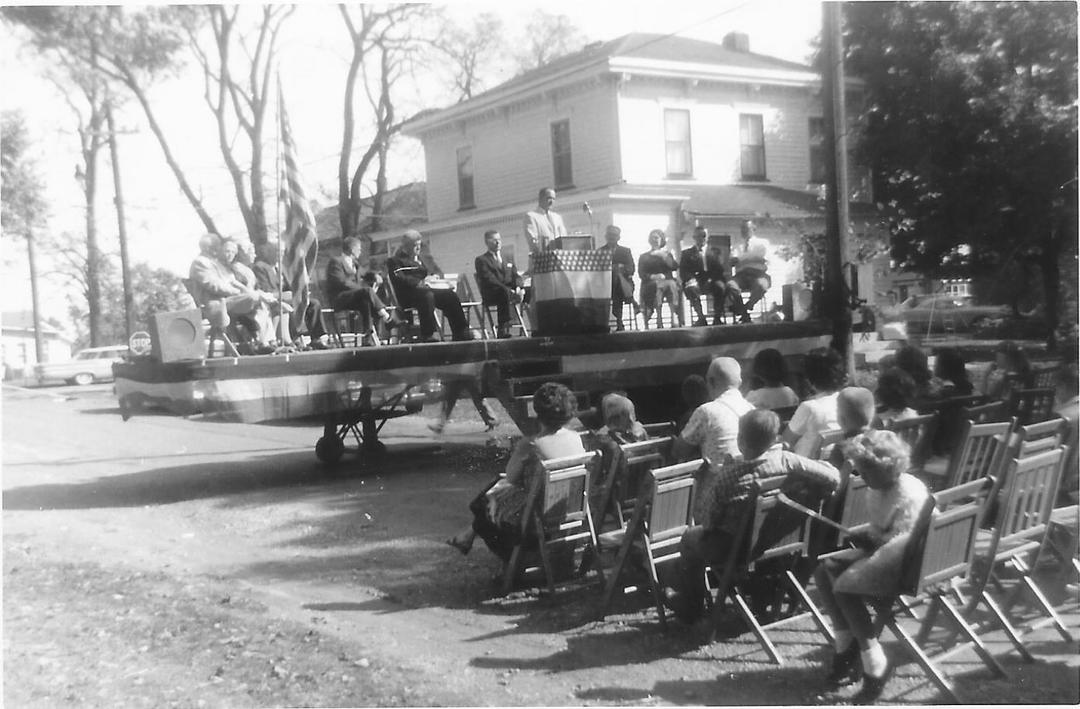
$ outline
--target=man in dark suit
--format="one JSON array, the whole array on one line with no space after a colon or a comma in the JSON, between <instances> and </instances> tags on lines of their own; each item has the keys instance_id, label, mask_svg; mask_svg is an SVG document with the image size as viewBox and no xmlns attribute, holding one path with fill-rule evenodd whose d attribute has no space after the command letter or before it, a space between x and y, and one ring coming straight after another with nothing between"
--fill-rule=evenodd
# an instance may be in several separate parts
<instances>
[{"instance_id":1,"label":"man in dark suit","mask_svg":"<svg viewBox=\"0 0 1080 709\"><path fill-rule=\"evenodd\" d=\"M438 342L441 338L436 334L435 307L441 310L449 323L454 340L474 340L474 332L470 330L459 298L451 288L432 287L427 267L421 262L421 251L422 235L417 230L408 230L402 237L402 243L394 255L387 259L387 268L391 284L402 306L414 308L418 311L422 339L427 342Z\"/></svg>"},{"instance_id":2,"label":"man in dark suit","mask_svg":"<svg viewBox=\"0 0 1080 709\"><path fill-rule=\"evenodd\" d=\"M373 288L378 285L379 275L371 273L362 273L359 262L362 252L362 242L358 237L350 236L344 239L342 245L343 252L331 258L327 265L327 271L324 289L334 310L350 310L360 312L362 320L361 329L365 333L370 331L376 317L383 320L391 327L397 327L402 323L392 316Z\"/></svg>"},{"instance_id":3,"label":"man in dark suit","mask_svg":"<svg viewBox=\"0 0 1080 709\"><path fill-rule=\"evenodd\" d=\"M623 307L626 303L632 304L636 314L640 309L633 295L634 288L632 278L635 272L635 260L629 248L618 245L621 237L621 228L610 224L605 230L605 244L597 250L610 252L612 261L611 310L616 320L616 331L624 331L624 324L622 319Z\"/></svg>"},{"instance_id":4,"label":"man in dark suit","mask_svg":"<svg viewBox=\"0 0 1080 709\"><path fill-rule=\"evenodd\" d=\"M283 286L281 293L281 304L276 301L271 304L271 313L276 316L289 312L288 307L283 307L292 302L293 294L288 288L288 284L282 284L278 261L278 242L268 241L256 248L256 257L252 267L258 290L270 293L277 299L279 287ZM296 343L299 334L298 321L303 322L311 339L311 348L316 349L325 349L325 332L320 318L321 302L309 292L307 311L299 318L291 317L289 321L290 338Z\"/></svg>"},{"instance_id":5,"label":"man in dark suit","mask_svg":"<svg viewBox=\"0 0 1080 709\"><path fill-rule=\"evenodd\" d=\"M485 244L487 248L486 252L475 259L474 267L481 298L485 308L494 305L497 310L497 332L499 338L510 338L510 319L511 304L521 302L520 290L524 285L523 280L517 272L514 264L503 259L501 252L501 234L495 230L490 230L484 233Z\"/></svg>"},{"instance_id":6,"label":"man in dark suit","mask_svg":"<svg viewBox=\"0 0 1080 709\"><path fill-rule=\"evenodd\" d=\"M709 232L704 226L696 226L693 233L694 245L682 251L679 262L679 272L684 291L696 316L694 326L706 326L707 322L702 307L701 298L702 294L712 295L714 305L714 326L721 323L725 294L725 285L728 279L729 266L719 249L709 248Z\"/></svg>"}]
</instances>

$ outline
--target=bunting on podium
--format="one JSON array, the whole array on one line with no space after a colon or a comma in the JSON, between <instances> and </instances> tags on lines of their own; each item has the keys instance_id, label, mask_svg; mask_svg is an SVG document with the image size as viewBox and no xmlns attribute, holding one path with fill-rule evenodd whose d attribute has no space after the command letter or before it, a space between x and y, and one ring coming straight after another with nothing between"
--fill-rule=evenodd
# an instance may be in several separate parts
<instances>
[{"instance_id":1,"label":"bunting on podium","mask_svg":"<svg viewBox=\"0 0 1080 709\"><path fill-rule=\"evenodd\" d=\"M550 250L529 256L536 318L536 335L607 333L609 328L612 265L609 252L593 251Z\"/></svg>"}]
</instances>

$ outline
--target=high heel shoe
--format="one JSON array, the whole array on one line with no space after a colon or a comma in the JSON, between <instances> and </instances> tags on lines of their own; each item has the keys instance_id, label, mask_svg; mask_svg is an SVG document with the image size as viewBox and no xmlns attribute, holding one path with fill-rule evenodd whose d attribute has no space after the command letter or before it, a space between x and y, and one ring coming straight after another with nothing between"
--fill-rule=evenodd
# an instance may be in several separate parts
<instances>
[{"instance_id":1,"label":"high heel shoe","mask_svg":"<svg viewBox=\"0 0 1080 709\"><path fill-rule=\"evenodd\" d=\"M861 689L851 700L858 704L871 704L877 701L880 697L893 671L893 664L888 664L884 673L879 677L871 677L863 672L863 681Z\"/></svg>"}]
</instances>

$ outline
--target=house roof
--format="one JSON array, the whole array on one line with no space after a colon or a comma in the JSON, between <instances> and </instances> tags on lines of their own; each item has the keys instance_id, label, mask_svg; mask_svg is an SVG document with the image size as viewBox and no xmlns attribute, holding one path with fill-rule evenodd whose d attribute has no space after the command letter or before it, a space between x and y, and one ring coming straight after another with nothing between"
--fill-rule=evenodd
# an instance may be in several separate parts
<instances>
[{"instance_id":1,"label":"house roof","mask_svg":"<svg viewBox=\"0 0 1080 709\"><path fill-rule=\"evenodd\" d=\"M34 329L33 311L25 310L18 311L5 311L0 314L0 321L4 330L13 331L26 331L32 333ZM43 336L67 339L63 332L43 319L40 324L41 330Z\"/></svg>"},{"instance_id":2,"label":"house roof","mask_svg":"<svg viewBox=\"0 0 1080 709\"><path fill-rule=\"evenodd\" d=\"M711 42L678 36L649 33L632 33L604 42L595 42L572 54L557 58L541 66L526 72L454 106L438 110L424 110L406 124L406 133L414 133L446 120L484 107L503 96L566 75L582 75L590 68L614 71L634 71L664 67L661 72L675 75L704 67L723 70L722 75L727 78L740 75L750 75L758 81L768 81L769 74L787 81L810 81L817 77L815 70L807 65L761 54L733 49Z\"/></svg>"},{"instance_id":3,"label":"house roof","mask_svg":"<svg viewBox=\"0 0 1080 709\"><path fill-rule=\"evenodd\" d=\"M383 230L404 230L412 225L426 222L426 191L424 182L419 181L388 190L384 198L381 226ZM317 211L316 216L317 238L321 245L325 242L333 243L341 239L341 230L337 203ZM370 232L372 200L370 196L361 199L362 207L361 233Z\"/></svg>"}]
</instances>

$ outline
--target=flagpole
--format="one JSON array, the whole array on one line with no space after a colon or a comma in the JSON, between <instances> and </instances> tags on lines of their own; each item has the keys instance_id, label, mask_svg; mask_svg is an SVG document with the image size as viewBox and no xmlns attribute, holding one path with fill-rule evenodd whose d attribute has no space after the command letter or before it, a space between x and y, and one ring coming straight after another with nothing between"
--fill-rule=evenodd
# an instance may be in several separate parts
<instances>
[{"instance_id":1,"label":"flagpole","mask_svg":"<svg viewBox=\"0 0 1080 709\"><path fill-rule=\"evenodd\" d=\"M278 72L277 79L277 100L275 109L275 158L276 180L275 217L278 246L277 253L279 326L281 337L283 343L287 341L288 324L283 308L283 283L284 273L282 265L284 244L281 229L281 153L280 148L281 126L280 108L281 104L280 77Z\"/></svg>"}]
</instances>

